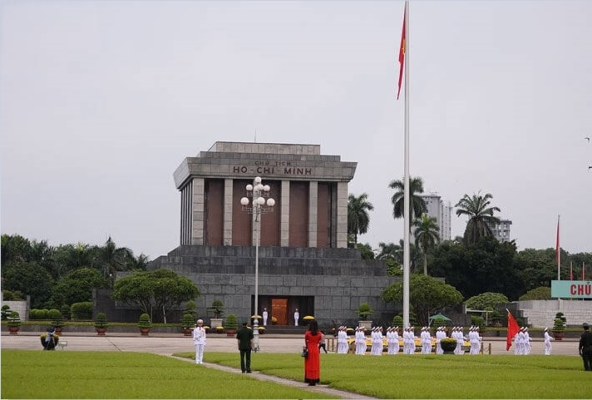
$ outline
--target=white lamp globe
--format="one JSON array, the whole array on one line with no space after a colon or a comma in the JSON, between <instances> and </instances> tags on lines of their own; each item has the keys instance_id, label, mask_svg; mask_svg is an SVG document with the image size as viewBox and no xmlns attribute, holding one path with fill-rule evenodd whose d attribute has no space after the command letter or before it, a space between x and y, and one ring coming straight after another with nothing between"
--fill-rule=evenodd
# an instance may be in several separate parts
<instances>
[{"instance_id":1,"label":"white lamp globe","mask_svg":"<svg viewBox=\"0 0 592 400\"><path fill-rule=\"evenodd\" d=\"M249 204L249 199L246 197L242 197L240 201L241 205L246 206Z\"/></svg>"},{"instance_id":2,"label":"white lamp globe","mask_svg":"<svg viewBox=\"0 0 592 400\"><path fill-rule=\"evenodd\" d=\"M249 185L246 185L246 189L247 191L251 191L253 190L253 186L251 184L247 184Z\"/></svg>"},{"instance_id":3,"label":"white lamp globe","mask_svg":"<svg viewBox=\"0 0 592 400\"><path fill-rule=\"evenodd\" d=\"M261 183L262 179L261 177L257 176L256 178L255 176L254 182L257 184Z\"/></svg>"},{"instance_id":4,"label":"white lamp globe","mask_svg":"<svg viewBox=\"0 0 592 400\"><path fill-rule=\"evenodd\" d=\"M264 205L265 203L265 199L262 197L258 197L256 200L259 205Z\"/></svg>"},{"instance_id":5,"label":"white lamp globe","mask_svg":"<svg viewBox=\"0 0 592 400\"><path fill-rule=\"evenodd\" d=\"M262 191L264 186L263 185L259 183L260 184L255 185L255 190L258 191Z\"/></svg>"},{"instance_id":6,"label":"white lamp globe","mask_svg":"<svg viewBox=\"0 0 592 400\"><path fill-rule=\"evenodd\" d=\"M270 191L270 187L269 185L265 185L264 184L263 189L265 192L269 192Z\"/></svg>"},{"instance_id":7,"label":"white lamp globe","mask_svg":"<svg viewBox=\"0 0 592 400\"><path fill-rule=\"evenodd\" d=\"M275 204L275 200L273 198L269 198L267 201L267 205L271 207L273 207Z\"/></svg>"}]
</instances>

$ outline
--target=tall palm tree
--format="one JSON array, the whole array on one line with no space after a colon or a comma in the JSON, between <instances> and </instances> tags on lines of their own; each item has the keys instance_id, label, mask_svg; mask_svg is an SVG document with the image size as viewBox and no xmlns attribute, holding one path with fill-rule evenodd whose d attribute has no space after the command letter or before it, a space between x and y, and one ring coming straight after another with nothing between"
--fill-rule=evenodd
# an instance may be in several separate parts
<instances>
[{"instance_id":1,"label":"tall palm tree","mask_svg":"<svg viewBox=\"0 0 592 400\"><path fill-rule=\"evenodd\" d=\"M415 220L413 224L415 228L414 233L416 246L422 250L424 262L423 265L424 275L427 276L427 255L428 251L436 246L440 239L439 234L439 227L436 218L430 217L424 213L420 219Z\"/></svg>"},{"instance_id":2,"label":"tall palm tree","mask_svg":"<svg viewBox=\"0 0 592 400\"><path fill-rule=\"evenodd\" d=\"M402 247L394 243L389 243L379 242L379 252L375 259L382 260L393 259L398 261L401 257L400 256L403 250Z\"/></svg>"},{"instance_id":3,"label":"tall palm tree","mask_svg":"<svg viewBox=\"0 0 592 400\"><path fill-rule=\"evenodd\" d=\"M357 243L357 238L358 234L363 234L367 232L369 227L369 218L368 211L372 211L374 209L373 204L367 201L368 195L364 193L358 197L353 194L349 194L348 201L348 235L353 235L353 240L354 248Z\"/></svg>"},{"instance_id":4,"label":"tall palm tree","mask_svg":"<svg viewBox=\"0 0 592 400\"><path fill-rule=\"evenodd\" d=\"M111 286L114 280L116 271L120 271L129 270L130 268L129 262L133 259L133 254L130 249L124 247L118 248L110 236L101 250L101 260L103 268L103 273L105 278L109 279Z\"/></svg>"},{"instance_id":5,"label":"tall palm tree","mask_svg":"<svg viewBox=\"0 0 592 400\"><path fill-rule=\"evenodd\" d=\"M409 182L410 190L409 192L411 217L410 222L420 217L423 213L427 212L427 207L423 198L417 195L424 192L422 178L418 177L410 177ZM395 219L404 217L404 196L405 190L403 180L394 180L389 184L389 188L396 190L391 199L393 206L393 215Z\"/></svg>"},{"instance_id":6,"label":"tall palm tree","mask_svg":"<svg viewBox=\"0 0 592 400\"><path fill-rule=\"evenodd\" d=\"M474 194L470 198L467 194L454 206L458 208L456 212L457 216L465 215L469 217L463 238L463 243L467 245L476 243L481 237L492 236L490 225L500 224L500 219L494 216L494 212L501 210L497 207L491 207L492 194L488 193L484 195L479 194Z\"/></svg>"}]
</instances>

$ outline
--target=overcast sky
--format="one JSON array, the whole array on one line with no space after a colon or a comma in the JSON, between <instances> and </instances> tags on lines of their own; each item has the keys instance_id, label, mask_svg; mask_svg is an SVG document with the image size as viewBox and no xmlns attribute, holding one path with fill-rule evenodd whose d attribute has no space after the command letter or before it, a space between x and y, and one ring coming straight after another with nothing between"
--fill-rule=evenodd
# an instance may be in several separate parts
<instances>
[{"instance_id":1,"label":"overcast sky","mask_svg":"<svg viewBox=\"0 0 592 400\"><path fill-rule=\"evenodd\" d=\"M404 178L404 99L396 100L398 57L404 1L236 1L4 1L0 3L1 232L46 241L53 245L81 242L102 245L110 235L116 243L155 259L179 245L180 196L171 176L183 159L207 150L216 141L254 141L265 142L320 144L322 153L359 163L348 191L357 195L366 192L374 205L368 234L359 238L376 248L379 242L398 242L403 236L403 223L392 219L390 180ZM592 135L592 1L421 2L410 5L410 175L423 177L426 191L437 192L454 206L464 194L491 193L502 218L513 221L511 234L520 249L554 247L557 216L561 215L561 246L571 253L592 251L592 144L583 138ZM452 236L463 234L466 219L453 215Z\"/></svg>"}]
</instances>

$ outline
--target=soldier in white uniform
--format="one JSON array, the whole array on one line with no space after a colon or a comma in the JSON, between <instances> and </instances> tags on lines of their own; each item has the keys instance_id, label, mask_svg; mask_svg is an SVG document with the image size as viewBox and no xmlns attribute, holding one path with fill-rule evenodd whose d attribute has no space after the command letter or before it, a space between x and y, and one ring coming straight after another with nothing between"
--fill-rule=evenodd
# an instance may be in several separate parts
<instances>
[{"instance_id":1,"label":"soldier in white uniform","mask_svg":"<svg viewBox=\"0 0 592 400\"><path fill-rule=\"evenodd\" d=\"M339 329L337 337L337 349L338 347L337 353L340 354L347 354L348 350L346 329L345 326L340 326Z\"/></svg>"},{"instance_id":2,"label":"soldier in white uniform","mask_svg":"<svg viewBox=\"0 0 592 400\"><path fill-rule=\"evenodd\" d=\"M268 314L268 312L266 308L264 308L263 311L262 315L263 319L263 325L266 326L267 326Z\"/></svg>"},{"instance_id":3,"label":"soldier in white uniform","mask_svg":"<svg viewBox=\"0 0 592 400\"><path fill-rule=\"evenodd\" d=\"M383 340L382 327L376 327L374 335L374 338L372 342L372 353L370 354L374 355L381 356L383 351Z\"/></svg>"},{"instance_id":4,"label":"soldier in white uniform","mask_svg":"<svg viewBox=\"0 0 592 400\"><path fill-rule=\"evenodd\" d=\"M421 347L421 354L430 354L431 352L431 336L428 327L422 327L420 335Z\"/></svg>"},{"instance_id":5,"label":"soldier in white uniform","mask_svg":"<svg viewBox=\"0 0 592 400\"><path fill-rule=\"evenodd\" d=\"M532 339L530 336L529 332L528 327L525 327L524 332L524 353L525 355L529 355L531 352L531 343Z\"/></svg>"},{"instance_id":6,"label":"soldier in white uniform","mask_svg":"<svg viewBox=\"0 0 592 400\"><path fill-rule=\"evenodd\" d=\"M394 354L398 354L400 350L400 345L399 328L398 326L393 329L394 345Z\"/></svg>"},{"instance_id":7,"label":"soldier in white uniform","mask_svg":"<svg viewBox=\"0 0 592 400\"><path fill-rule=\"evenodd\" d=\"M196 348L196 354L195 359L196 364L203 364L203 355L206 343L206 332L203 326L203 319L197 319L196 326L193 331L193 341Z\"/></svg>"},{"instance_id":8,"label":"soldier in white uniform","mask_svg":"<svg viewBox=\"0 0 592 400\"><path fill-rule=\"evenodd\" d=\"M548 328L545 328L544 331L544 355L551 355L552 349L551 340L553 340L553 339L549 333L548 330Z\"/></svg>"},{"instance_id":9,"label":"soldier in white uniform","mask_svg":"<svg viewBox=\"0 0 592 400\"><path fill-rule=\"evenodd\" d=\"M355 354L358 355L365 355L366 351L366 343L365 339L364 328L360 326L359 325L356 329L355 334L355 343L356 349Z\"/></svg>"}]
</instances>

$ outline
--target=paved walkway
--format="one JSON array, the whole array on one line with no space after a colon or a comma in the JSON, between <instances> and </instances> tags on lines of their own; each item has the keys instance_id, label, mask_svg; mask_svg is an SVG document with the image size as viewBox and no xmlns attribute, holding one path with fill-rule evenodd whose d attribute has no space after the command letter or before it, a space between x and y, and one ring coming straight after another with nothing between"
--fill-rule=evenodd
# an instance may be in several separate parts
<instances>
[{"instance_id":1,"label":"paved walkway","mask_svg":"<svg viewBox=\"0 0 592 400\"><path fill-rule=\"evenodd\" d=\"M125 351L148 352L168 356L180 352L194 352L192 338L173 334L150 335L146 337L135 334L119 334L115 336L108 335L101 338L93 334L77 334L71 337L67 332L59 338L61 343L67 342L66 350L75 351ZM303 339L301 335L262 335L259 340L262 353L292 353L297 354L301 351L303 344ZM255 371L250 376L256 379L274 382L316 392L347 398L371 399L358 394L332 389L325 385L310 387L304 383L268 375ZM41 350L39 334L35 333L20 333L16 335L3 334L1 338L1 349L12 349ZM214 334L209 334L207 340L207 351L216 352L238 352L235 338ZM578 356L578 340L570 339L553 342L553 354ZM512 350L507 353L505 349L505 338L485 338L484 343L484 348L487 353L491 345L491 354L513 354ZM240 369L233 368L205 362L205 366L232 373L241 373ZM543 342L535 339L532 343L532 354L543 354ZM189 359L179 359L189 362L194 362Z\"/></svg>"}]
</instances>

